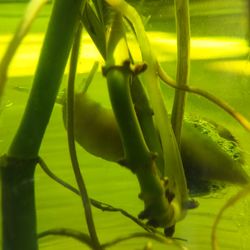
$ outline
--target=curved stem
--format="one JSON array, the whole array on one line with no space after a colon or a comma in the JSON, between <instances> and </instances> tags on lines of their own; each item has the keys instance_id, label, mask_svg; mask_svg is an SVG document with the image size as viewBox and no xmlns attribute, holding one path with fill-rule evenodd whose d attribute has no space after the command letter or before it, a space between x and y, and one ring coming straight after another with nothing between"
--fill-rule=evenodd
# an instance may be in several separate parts
<instances>
[{"instance_id":1,"label":"curved stem","mask_svg":"<svg viewBox=\"0 0 250 250\"><path fill-rule=\"evenodd\" d=\"M122 18L118 13L114 20L108 44L107 51L106 74L109 93L112 106L120 131L121 137L123 143L125 156L125 163L134 173L137 167L143 167L151 164L151 159L152 157L145 142L136 114L132 100L130 88L132 73L128 59L129 58L127 46L124 37Z\"/></svg>"},{"instance_id":2,"label":"curved stem","mask_svg":"<svg viewBox=\"0 0 250 250\"><path fill-rule=\"evenodd\" d=\"M169 201L165 195L165 187L164 183L161 179L155 162L155 158L149 150L142 133L135 111L132 100L130 88L131 78L136 71L133 71L130 66L129 58L127 46L124 36L121 14L118 12L115 17L108 42L107 57L107 65L103 72L107 78L108 88L112 106L120 131L122 141L124 146L125 158L121 163L123 163L135 173L139 182L141 190L140 197L144 203L144 210L140 213L139 218L148 220L148 224L157 227L171 227L176 221L176 215L173 211L173 206L169 204Z\"/></svg>"},{"instance_id":3,"label":"curved stem","mask_svg":"<svg viewBox=\"0 0 250 250\"><path fill-rule=\"evenodd\" d=\"M103 211L114 212L119 212L123 215L131 220L148 232L152 232L157 234L162 235L161 233L156 230L156 229L145 224L140 220L129 213L123 209L115 207L112 206L106 203L98 201L94 199L90 198L91 205L95 206L94 207ZM79 190L74 187L57 176L52 172L51 171L41 157L40 159L39 157L38 161L43 171L51 178L59 184L61 185L75 194L80 196L80 194Z\"/></svg>"},{"instance_id":4,"label":"curved stem","mask_svg":"<svg viewBox=\"0 0 250 250\"><path fill-rule=\"evenodd\" d=\"M175 241L178 240L184 240L177 238L179 239L174 238L172 239L156 235L151 233L139 232L137 233L133 233L126 236L123 236L115 239L109 242L102 244L103 249L104 248L109 248L114 246L124 241L137 238L146 238L157 241L158 242L167 245L173 245L179 248L179 249L183 249L184 248L180 244ZM93 245L86 234L80 232L72 229L64 228L56 228L58 229L53 229L47 230L38 234L38 238L42 238L44 237L53 235L60 236L70 237L83 243L84 244L88 245L91 249L95 250L94 246Z\"/></svg>"},{"instance_id":5,"label":"curved stem","mask_svg":"<svg viewBox=\"0 0 250 250\"><path fill-rule=\"evenodd\" d=\"M35 203L34 180L34 173L37 157L44 134L56 99L57 93L72 44L74 34L76 25L79 20L79 12L82 2L81 0L70 1L66 0L55 0L54 3L51 16L45 38L38 65L34 79L32 89L21 123L11 144L6 157L6 163L0 162L2 196L1 207L2 218L4 218L2 248L4 250L13 250L17 249L34 250L38 249L36 235L36 216Z\"/></svg>"},{"instance_id":6,"label":"curved stem","mask_svg":"<svg viewBox=\"0 0 250 250\"><path fill-rule=\"evenodd\" d=\"M91 207L86 186L83 179L77 157L74 138L74 85L76 72L77 68L77 64L80 44L81 40L82 26L83 25L79 24L72 51L71 59L70 64L70 69L68 81L67 104L67 123L68 143L71 160L73 169L75 176L76 181L78 185L85 213L85 215L91 239L96 250L100 250L102 249L99 242L94 224Z\"/></svg>"},{"instance_id":7,"label":"curved stem","mask_svg":"<svg viewBox=\"0 0 250 250\"><path fill-rule=\"evenodd\" d=\"M190 42L190 37L189 4L189 0L175 0L176 25L177 35L177 71L176 82L177 86L185 86L188 84L189 72L189 64ZM176 89L172 111L171 121L176 140L180 148L181 132L184 113L185 101L185 91L179 90L181 89Z\"/></svg>"},{"instance_id":8,"label":"curved stem","mask_svg":"<svg viewBox=\"0 0 250 250\"><path fill-rule=\"evenodd\" d=\"M52 229L48 230L42 232L37 235L38 239L45 238L43 237L54 235L59 236L63 236L70 237L79 241L91 248L91 249L96 250L96 249L91 241L91 240L87 234L71 229L65 228L60 228L56 229Z\"/></svg>"},{"instance_id":9,"label":"curved stem","mask_svg":"<svg viewBox=\"0 0 250 250\"><path fill-rule=\"evenodd\" d=\"M53 7L52 14L41 52L31 91L22 121L12 142L8 153L10 156L22 158L33 158L37 157L42 140L44 134L54 105L61 80L68 57L71 48L77 22L79 22L80 10L82 4L81 0L70 1L66 0L56 0ZM68 18L64 18L66 14Z\"/></svg>"},{"instance_id":10,"label":"curved stem","mask_svg":"<svg viewBox=\"0 0 250 250\"><path fill-rule=\"evenodd\" d=\"M243 126L246 130L250 132L250 122L241 114L235 110L228 104L210 93L204 90L197 88L196 88L189 86L177 86L176 82L167 75L162 67L158 64L158 73L161 80L170 86L174 88L180 89L183 91L185 91L199 95L207 99L215 104L224 110Z\"/></svg>"}]
</instances>

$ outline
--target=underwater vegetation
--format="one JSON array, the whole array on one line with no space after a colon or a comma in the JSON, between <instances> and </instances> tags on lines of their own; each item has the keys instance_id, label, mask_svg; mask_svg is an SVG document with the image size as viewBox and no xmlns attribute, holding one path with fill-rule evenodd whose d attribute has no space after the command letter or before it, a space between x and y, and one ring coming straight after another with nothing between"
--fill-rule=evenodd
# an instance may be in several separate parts
<instances>
[{"instance_id":1,"label":"underwater vegetation","mask_svg":"<svg viewBox=\"0 0 250 250\"><path fill-rule=\"evenodd\" d=\"M86 1L82 0L71 1L63 0L54 0L53 6L42 49L25 110L22 119L8 150L0 159L1 175L2 250L24 249L29 250L37 250L39 246L39 239L54 235L72 237L92 249L106 249L126 240L144 238L183 250L182 239L175 238L175 228L189 217L189 209L195 209L200 205L195 197L202 196L228 185L238 185L242 189L228 200L218 214L212 227L211 244L213 249L218 249L216 234L216 228L224 211L241 199L249 194L249 175L245 169L246 161L239 142L230 130L203 115L199 117L185 113L187 93L199 95L216 105L235 119L246 131L250 132L250 123L246 118L221 99L204 90L190 86L190 17L188 0L174 0L174 7L176 31L177 55L176 76L174 81L159 61L145 29L147 20L142 19L139 11L125 0ZM119 167L126 168L136 178L140 190L138 197L143 207L136 218L125 210L89 197L88 190L78 158L75 141L89 153ZM35 179L37 166L40 166L51 179L80 197L83 213L86 219L87 232L68 228L60 228L37 232L36 217ZM68 150L77 188L56 175L40 155L40 149L55 103L62 105L62 121L67 132ZM94 63L80 91L75 88L83 30L87 32L103 60L101 76L106 83L111 107L107 108L88 94L88 88L91 83L96 88L94 77L99 65ZM144 230L106 242L100 237L92 210L93 206L103 211L119 212ZM48 1L34 1L30 2L22 20L6 50L0 65L0 103L2 101L7 81L9 65L16 51L42 6ZM166 104L166 96L161 89L165 84L175 89L171 112ZM58 95L66 65L69 60L69 68L67 90ZM131 37L137 47L136 56L132 47ZM149 243L144 249L152 249Z\"/></svg>"},{"instance_id":2,"label":"underwater vegetation","mask_svg":"<svg viewBox=\"0 0 250 250\"><path fill-rule=\"evenodd\" d=\"M187 179L187 184L190 194L195 194L205 192L209 192L209 185L215 185L220 182L230 183L244 185L249 182L249 176L242 167L244 164L244 156L238 142L231 133L227 129L209 121L202 119L189 118L184 118L181 140L180 151L185 175ZM74 99L74 105L75 121L74 123L75 139L85 150L94 155L101 158L118 163L124 156L124 150L122 145L122 141L119 135L119 129L112 110L101 106L99 103L93 100L86 93L80 92L75 94ZM63 110L63 117L64 123L66 126L66 105L64 99Z\"/></svg>"}]
</instances>

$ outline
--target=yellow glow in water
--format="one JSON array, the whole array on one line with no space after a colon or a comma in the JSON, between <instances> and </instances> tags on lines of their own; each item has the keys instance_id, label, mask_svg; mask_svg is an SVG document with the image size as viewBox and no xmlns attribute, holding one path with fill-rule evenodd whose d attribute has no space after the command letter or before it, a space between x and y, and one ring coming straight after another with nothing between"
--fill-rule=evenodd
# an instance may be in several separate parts
<instances>
[{"instance_id":1,"label":"yellow glow in water","mask_svg":"<svg viewBox=\"0 0 250 250\"><path fill-rule=\"evenodd\" d=\"M247 53L248 49L246 41L238 39L231 39L229 40L225 38L218 38L214 39L208 38L196 38L198 39L193 39L191 43L191 58L194 59L211 59L225 57L229 57L243 55Z\"/></svg>"},{"instance_id":2,"label":"yellow glow in water","mask_svg":"<svg viewBox=\"0 0 250 250\"><path fill-rule=\"evenodd\" d=\"M8 75L11 76L21 76L34 75L38 61L39 56L44 36L43 34L31 34L26 36L24 40L18 49L10 65ZM99 53L96 48L92 43L88 36L83 36L83 45L80 54L80 58L79 62L78 73L86 73L90 71L94 61L98 60L101 61L102 59ZM0 58L3 54L11 38L11 35L4 35L0 37ZM66 74L68 71L68 65L66 68Z\"/></svg>"},{"instance_id":3,"label":"yellow glow in water","mask_svg":"<svg viewBox=\"0 0 250 250\"><path fill-rule=\"evenodd\" d=\"M194 60L212 59L221 58L226 58L243 55L247 54L249 49L246 42L242 39L214 37L213 38L201 37L192 38L191 45L191 52L190 57ZM29 34L24 40L24 41L19 48L11 64L9 71L9 76L14 76L33 75L38 61L39 53L44 36L43 34ZM148 34L151 44L156 56L159 61L171 61L176 60L176 37L172 34L160 32L149 32ZM79 73L85 73L90 71L93 62L97 60L103 60L90 38L84 34L78 70ZM215 67L229 69L237 71L242 69L242 62L231 62L229 67L228 63L217 64ZM2 55L7 46L7 45L11 38L11 35L0 36L0 55ZM140 60L139 51L135 39L131 39L130 46L133 55ZM247 72L249 72L248 68Z\"/></svg>"},{"instance_id":4,"label":"yellow glow in water","mask_svg":"<svg viewBox=\"0 0 250 250\"><path fill-rule=\"evenodd\" d=\"M191 59L198 60L207 59L226 58L234 56L245 55L249 49L245 40L237 38L217 37L194 37L191 41L191 51L190 55ZM173 35L161 32L149 32L149 37L151 41L153 47L161 59L164 60L165 56L167 59L171 54L175 57L177 47L176 46L176 39Z\"/></svg>"},{"instance_id":5,"label":"yellow glow in water","mask_svg":"<svg viewBox=\"0 0 250 250\"><path fill-rule=\"evenodd\" d=\"M244 60L237 60L229 61L231 60L226 60L224 61L212 63L209 64L209 68L217 71L230 72L236 74L248 76L250 76L250 64L248 61Z\"/></svg>"}]
</instances>

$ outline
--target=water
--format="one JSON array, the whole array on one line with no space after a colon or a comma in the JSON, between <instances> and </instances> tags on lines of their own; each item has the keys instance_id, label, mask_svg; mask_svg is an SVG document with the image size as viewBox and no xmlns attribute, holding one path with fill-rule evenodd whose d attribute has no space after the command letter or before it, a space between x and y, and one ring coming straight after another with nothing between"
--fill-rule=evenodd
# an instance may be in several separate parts
<instances>
[{"instance_id":1,"label":"water","mask_svg":"<svg viewBox=\"0 0 250 250\"><path fill-rule=\"evenodd\" d=\"M227 102L249 119L250 94L249 77L249 48L246 39L247 22L246 1L234 1L230 0L220 1L196 1L190 3L192 41L190 84L208 91L221 98ZM30 89L39 50L50 11L51 6L48 5L36 22L18 52L12 64L4 101L5 105L0 118L0 154L7 151L23 113L28 93L19 89ZM89 192L91 197L124 209L135 216L142 210L143 204L138 198L139 188L136 178L126 169L91 155L81 148L77 147L79 160ZM38 166L35 177L36 189L37 225L38 232L54 228L70 228L87 232L86 223L79 198L50 179ZM187 217L177 224L175 236L182 239L178 241L185 249L195 250L204 249L211 249L211 228L217 213L222 206L239 188L232 185L225 189L195 198L200 204L198 208L189 211ZM146 21L150 39L156 55L170 76L175 77L176 71L176 51L174 17L171 0L163 8L164 1L152 1L148 3L145 1L138 7ZM66 133L62 121L61 106L56 104L41 147L40 155L55 174L76 186L68 153ZM250 198L246 198L227 211L220 222L218 230L218 237L220 248L225 250L236 249L248 250L250 237L250 221L249 206ZM250 173L249 163L250 159L250 134L229 116L220 109L203 98L195 95L189 94L187 101L186 112L191 115L203 117L214 120L229 129L239 141L246 158L246 169ZM108 242L120 236L143 230L119 213L102 212L93 208L94 217L101 242ZM4 24L0 29L0 53L2 54L24 8L24 4L0 4L0 19L7 23L6 15L12 11L16 14L9 20L9 30ZM67 237L50 236L39 240L39 246L41 250L72 249L88 249L79 242ZM89 38L85 33L79 69L79 82L85 77L93 61L100 58ZM106 106L110 106L105 80L98 71L89 90L90 95L101 102ZM153 244L153 249L167 249L163 245L149 239L133 239L117 245L113 249L142 249L150 240ZM167 86L162 86L168 109L172 110L173 90ZM171 245L168 249L179 249ZM67 79L63 79L64 86Z\"/></svg>"}]
</instances>

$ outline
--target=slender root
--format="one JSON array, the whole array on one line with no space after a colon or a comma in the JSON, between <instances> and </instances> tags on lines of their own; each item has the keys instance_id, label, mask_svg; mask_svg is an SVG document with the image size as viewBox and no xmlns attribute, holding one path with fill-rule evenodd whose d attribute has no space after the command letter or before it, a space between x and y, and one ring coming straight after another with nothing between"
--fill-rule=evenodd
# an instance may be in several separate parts
<instances>
[{"instance_id":1,"label":"slender root","mask_svg":"<svg viewBox=\"0 0 250 250\"><path fill-rule=\"evenodd\" d=\"M102 250L97 234L92 213L90 201L88 195L87 188L83 177L81 172L77 156L74 137L74 91L75 79L77 68L78 57L80 49L82 30L82 26L83 25L79 24L75 37L72 49L70 61L70 67L68 80L67 103L67 128L68 128L67 132L69 153L71 159L72 167L76 181L78 186L87 224L89 233L96 250Z\"/></svg>"},{"instance_id":2,"label":"slender root","mask_svg":"<svg viewBox=\"0 0 250 250\"><path fill-rule=\"evenodd\" d=\"M152 232L162 236L163 234L156 230L156 229L145 224L140 220L121 208L117 208L110 205L106 203L101 202L94 199L90 198L91 205L103 211L114 212L119 212L123 215L131 220L148 232ZM74 187L57 176L52 172L42 158L39 158L38 161L39 164L43 170L48 176L61 185L74 193L80 196L80 194L79 190Z\"/></svg>"},{"instance_id":3,"label":"slender root","mask_svg":"<svg viewBox=\"0 0 250 250\"><path fill-rule=\"evenodd\" d=\"M127 240L130 240L136 238L148 238L156 241L160 243L168 245L171 244L176 246L180 249L183 249L181 245L173 239L168 238L164 238L163 236L156 235L152 233L140 232L136 232L138 233L133 233L125 236L119 237L109 242L105 243L100 246L104 248L104 249L115 246L115 245ZM52 229L44 231L38 234L38 238L40 239L44 237L55 235L56 236L64 236L72 238L79 241L84 244L88 245L91 249L95 249L91 241L89 236L86 234L76 230L65 228L55 228L57 229Z\"/></svg>"},{"instance_id":4,"label":"slender root","mask_svg":"<svg viewBox=\"0 0 250 250\"><path fill-rule=\"evenodd\" d=\"M56 229L52 229L44 231L38 234L37 237L40 239L44 237L54 235L59 236L63 236L70 237L79 241L87 245L92 249L94 249L94 247L90 238L87 234L71 229L63 228L60 228Z\"/></svg>"},{"instance_id":5,"label":"slender root","mask_svg":"<svg viewBox=\"0 0 250 250\"><path fill-rule=\"evenodd\" d=\"M160 243L168 245L171 244L176 246L180 248L178 249L182 249L182 246L174 240L170 238L167 238L161 237L157 235L150 233L142 232L138 232L140 233L133 233L126 236L123 236L115 239L109 242L102 245L104 248L111 247L115 245L124 241L136 238L148 238L156 241Z\"/></svg>"}]
</instances>

